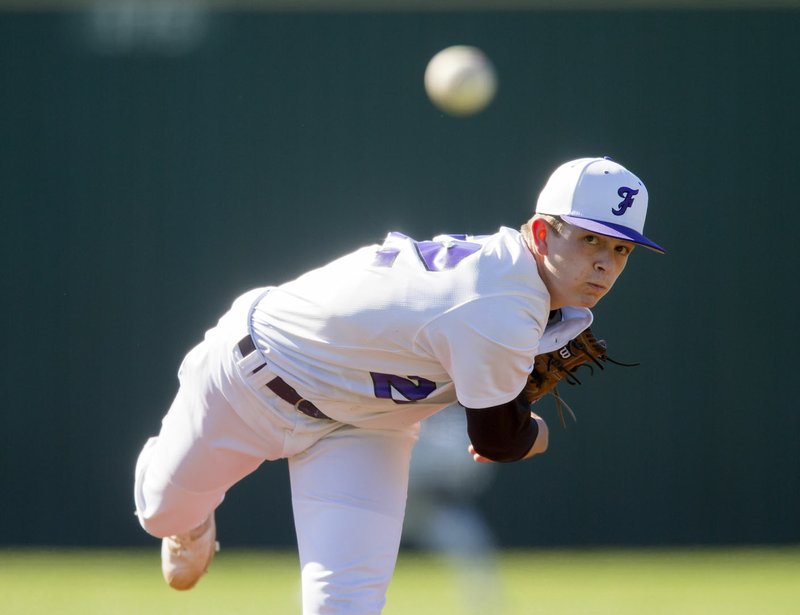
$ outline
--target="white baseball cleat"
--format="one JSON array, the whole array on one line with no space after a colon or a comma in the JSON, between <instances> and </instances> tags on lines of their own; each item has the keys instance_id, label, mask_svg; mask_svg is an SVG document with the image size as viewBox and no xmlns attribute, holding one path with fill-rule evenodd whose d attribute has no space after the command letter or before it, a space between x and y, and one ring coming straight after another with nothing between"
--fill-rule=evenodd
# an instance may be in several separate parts
<instances>
[{"instance_id":1,"label":"white baseball cleat","mask_svg":"<svg viewBox=\"0 0 800 615\"><path fill-rule=\"evenodd\" d=\"M165 581L173 588L179 590L187 590L192 588L207 570L215 553L219 550L219 544L216 540L216 528L213 512L204 523L185 534L176 535L163 538L161 551L162 571Z\"/></svg>"}]
</instances>

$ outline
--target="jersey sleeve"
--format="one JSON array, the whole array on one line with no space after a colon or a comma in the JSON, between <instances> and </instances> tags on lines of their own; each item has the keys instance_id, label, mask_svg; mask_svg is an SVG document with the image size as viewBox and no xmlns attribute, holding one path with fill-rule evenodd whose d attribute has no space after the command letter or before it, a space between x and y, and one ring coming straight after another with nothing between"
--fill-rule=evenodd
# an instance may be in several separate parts
<instances>
[{"instance_id":1,"label":"jersey sleeve","mask_svg":"<svg viewBox=\"0 0 800 615\"><path fill-rule=\"evenodd\" d=\"M547 306L522 295L483 297L453 308L426 325L419 337L420 343L440 362L452 379L459 403L466 407L477 409L500 405L513 400L522 390L531 371L546 317Z\"/></svg>"}]
</instances>

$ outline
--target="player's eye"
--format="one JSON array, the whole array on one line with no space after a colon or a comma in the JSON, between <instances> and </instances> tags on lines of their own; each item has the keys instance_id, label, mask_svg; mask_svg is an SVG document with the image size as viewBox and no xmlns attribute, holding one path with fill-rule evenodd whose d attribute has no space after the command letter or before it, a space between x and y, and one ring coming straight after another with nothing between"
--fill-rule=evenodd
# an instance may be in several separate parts
<instances>
[{"instance_id":1,"label":"player's eye","mask_svg":"<svg viewBox=\"0 0 800 615\"><path fill-rule=\"evenodd\" d=\"M629 255L632 251L632 247L625 245L618 245L615 249L617 253L618 253L625 256Z\"/></svg>"},{"instance_id":2,"label":"player's eye","mask_svg":"<svg viewBox=\"0 0 800 615\"><path fill-rule=\"evenodd\" d=\"M584 242L585 242L590 245L598 245L599 243L599 237L591 234L589 235L584 236Z\"/></svg>"}]
</instances>

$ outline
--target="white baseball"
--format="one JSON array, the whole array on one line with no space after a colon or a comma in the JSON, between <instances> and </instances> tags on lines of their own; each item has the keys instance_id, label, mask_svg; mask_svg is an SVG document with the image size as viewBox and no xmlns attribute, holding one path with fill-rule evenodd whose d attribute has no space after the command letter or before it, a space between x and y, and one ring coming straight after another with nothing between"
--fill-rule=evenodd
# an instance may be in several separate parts
<instances>
[{"instance_id":1,"label":"white baseball","mask_svg":"<svg viewBox=\"0 0 800 615\"><path fill-rule=\"evenodd\" d=\"M497 80L495 68L487 56L479 48L463 45L457 45L440 50L428 63L424 77L425 89L432 102L443 111L454 116L468 116L480 112L490 104L497 90Z\"/></svg>"}]
</instances>

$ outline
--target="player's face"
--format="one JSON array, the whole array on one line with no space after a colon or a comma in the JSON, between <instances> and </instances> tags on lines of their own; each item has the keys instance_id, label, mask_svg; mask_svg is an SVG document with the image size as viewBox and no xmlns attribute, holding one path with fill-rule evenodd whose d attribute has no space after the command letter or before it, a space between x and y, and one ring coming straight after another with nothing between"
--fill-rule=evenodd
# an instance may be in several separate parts
<instances>
[{"instance_id":1,"label":"player's face","mask_svg":"<svg viewBox=\"0 0 800 615\"><path fill-rule=\"evenodd\" d=\"M625 267L629 256L636 245L631 242L598 234L568 224L561 235L548 226L539 267L540 271L551 295L551 309L567 306L592 308L600 299L608 293Z\"/></svg>"}]
</instances>

